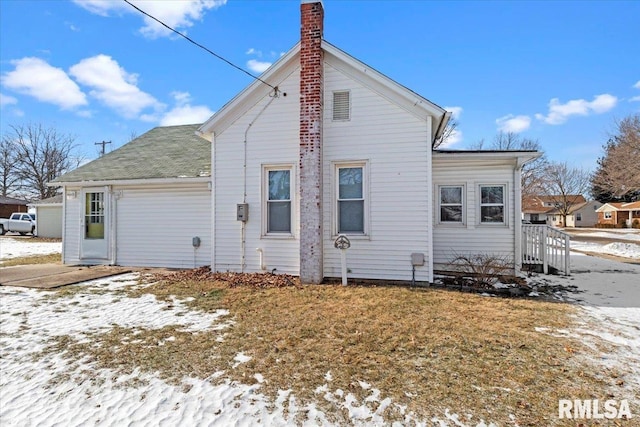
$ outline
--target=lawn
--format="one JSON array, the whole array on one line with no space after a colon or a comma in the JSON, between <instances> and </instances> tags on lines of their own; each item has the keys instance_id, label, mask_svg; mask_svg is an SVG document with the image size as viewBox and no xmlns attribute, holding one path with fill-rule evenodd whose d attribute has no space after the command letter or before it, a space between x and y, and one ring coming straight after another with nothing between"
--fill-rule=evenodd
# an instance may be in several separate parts
<instances>
[{"instance_id":1,"label":"lawn","mask_svg":"<svg viewBox=\"0 0 640 427\"><path fill-rule=\"evenodd\" d=\"M293 286L259 288L253 279L248 286L230 286L224 275L209 276L190 273L144 279L152 284L122 288L122 298L141 298L150 293L171 308L177 298L196 311L211 313L227 309L233 324L222 331L192 333L176 325L153 329L118 327L92 335L89 340L76 340L66 336L59 337L43 354L65 352L65 357L92 361L94 368L109 368L125 375L140 371L157 375L171 383L180 384L184 377L259 385L259 391L275 401L282 390L289 390L301 404L314 404L334 422L344 423L353 416L345 402L352 398L367 405L387 422L406 420L408 412L415 419L429 420L444 413L471 414L476 423L481 419L502 425L516 423L521 426L562 425L557 418L558 399L601 397L606 389L616 397L616 370L584 365L593 353L576 340L546 332L573 328L578 308L565 304L525 299L496 298L452 291L391 286L299 286L293 277L284 282ZM59 299L84 291L77 286L60 290Z\"/></svg>"}]
</instances>

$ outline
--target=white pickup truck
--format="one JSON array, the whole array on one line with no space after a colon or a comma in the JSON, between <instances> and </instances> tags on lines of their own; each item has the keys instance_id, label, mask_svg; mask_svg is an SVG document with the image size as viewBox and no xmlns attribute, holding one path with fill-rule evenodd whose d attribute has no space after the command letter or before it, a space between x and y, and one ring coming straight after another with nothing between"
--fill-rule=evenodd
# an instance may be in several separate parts
<instances>
[{"instance_id":1,"label":"white pickup truck","mask_svg":"<svg viewBox=\"0 0 640 427\"><path fill-rule=\"evenodd\" d=\"M3 235L8 232L17 232L21 234L19 235L24 235L28 233L34 234L36 226L35 218L35 214L23 213L12 213L9 219L0 219L0 235Z\"/></svg>"}]
</instances>

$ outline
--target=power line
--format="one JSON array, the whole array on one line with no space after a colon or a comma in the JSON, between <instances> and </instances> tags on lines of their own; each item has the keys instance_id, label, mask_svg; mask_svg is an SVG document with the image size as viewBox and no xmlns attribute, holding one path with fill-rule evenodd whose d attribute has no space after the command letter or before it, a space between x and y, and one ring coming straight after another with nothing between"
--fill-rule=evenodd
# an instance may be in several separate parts
<instances>
[{"instance_id":1,"label":"power line","mask_svg":"<svg viewBox=\"0 0 640 427\"><path fill-rule=\"evenodd\" d=\"M155 17L146 12L130 2L129 0L122 0L141 13L157 22L166 28L209 53L219 59L225 62L229 65L257 80L274 89L276 97L278 93L278 88L270 84L240 67L234 64L228 60L212 51L206 47L180 32L171 27Z\"/></svg>"},{"instance_id":2,"label":"power line","mask_svg":"<svg viewBox=\"0 0 640 427\"><path fill-rule=\"evenodd\" d=\"M111 141L103 141L101 142L97 142L93 144L96 145L101 145L100 156L103 156L105 153L105 147L107 144L111 144Z\"/></svg>"}]
</instances>

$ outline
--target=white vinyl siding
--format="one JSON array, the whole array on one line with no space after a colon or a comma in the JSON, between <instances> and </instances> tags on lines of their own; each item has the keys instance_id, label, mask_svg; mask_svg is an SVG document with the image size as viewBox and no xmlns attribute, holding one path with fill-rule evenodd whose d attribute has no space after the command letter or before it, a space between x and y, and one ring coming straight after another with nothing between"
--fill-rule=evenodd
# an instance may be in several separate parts
<instances>
[{"instance_id":1,"label":"white vinyl siding","mask_svg":"<svg viewBox=\"0 0 640 427\"><path fill-rule=\"evenodd\" d=\"M211 194L206 183L202 183L195 185L164 188L122 188L114 187L113 192L115 198L116 256L116 264L126 266L170 267L177 268L192 268L210 264L211 256L211 221L210 212ZM193 237L199 237L201 241L200 247L194 248L192 244Z\"/></svg>"},{"instance_id":2,"label":"white vinyl siding","mask_svg":"<svg viewBox=\"0 0 640 427\"><path fill-rule=\"evenodd\" d=\"M38 237L53 238L62 238L62 205L53 205L51 206L36 206L37 229L36 231Z\"/></svg>"},{"instance_id":3,"label":"white vinyl siding","mask_svg":"<svg viewBox=\"0 0 640 427\"><path fill-rule=\"evenodd\" d=\"M434 211L434 266L435 270L451 268L448 263L458 255L487 254L510 257L514 257L515 239L515 232L514 219L514 161L496 160L462 160L454 154L435 153L433 159L434 197L438 197L438 188L451 185L459 185L464 181L464 213L465 221L464 225L454 227L438 222L438 212ZM505 221L497 224L481 223L481 188L486 186L503 188L504 194L503 204Z\"/></svg>"},{"instance_id":4,"label":"white vinyl siding","mask_svg":"<svg viewBox=\"0 0 640 427\"><path fill-rule=\"evenodd\" d=\"M80 248L81 226L81 217L84 209L81 198L81 189L77 188L65 188L66 195L64 200L63 215L64 226L63 229L63 255L64 253L63 263L68 264L77 264L81 261L79 252Z\"/></svg>"},{"instance_id":5,"label":"white vinyl siding","mask_svg":"<svg viewBox=\"0 0 640 427\"><path fill-rule=\"evenodd\" d=\"M330 100L334 92L349 89L351 112L349 121L334 121L331 102L325 102L323 129L323 191L324 277L341 277L340 251L334 248L337 226L338 199L336 185L336 166L365 165L364 184L365 234L348 234L352 246L347 252L348 277L396 280L411 280L411 252L423 253L427 261L424 266L416 267L416 280L429 281L429 217L431 213L429 161L431 156L430 133L430 122L416 116L387 99L361 81L353 77L359 75L355 70L346 68L329 55L325 55L324 100Z\"/></svg>"},{"instance_id":6,"label":"white vinyl siding","mask_svg":"<svg viewBox=\"0 0 640 427\"><path fill-rule=\"evenodd\" d=\"M298 169L300 140L299 133L299 69L292 67L283 71L283 80L274 81L284 95L274 99L269 96L269 90L265 87L264 96L227 128L214 136L213 154L214 195L215 201L213 209L215 244L213 252L214 270L227 271L261 272L259 248L262 253L265 272L275 269L277 273L299 274L299 225L297 220L299 208L296 197L299 191ZM292 233L266 234L264 203L264 165L287 165L291 167L292 217ZM236 220L236 204L246 202L249 207L249 220L244 224ZM246 158L246 176L242 170ZM243 196L246 189L246 201Z\"/></svg>"}]
</instances>

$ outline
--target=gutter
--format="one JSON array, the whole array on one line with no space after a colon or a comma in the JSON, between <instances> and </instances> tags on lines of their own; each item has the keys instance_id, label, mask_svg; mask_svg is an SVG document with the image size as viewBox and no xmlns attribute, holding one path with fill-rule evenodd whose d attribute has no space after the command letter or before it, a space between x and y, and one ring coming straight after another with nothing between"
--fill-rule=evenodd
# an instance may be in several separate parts
<instances>
[{"instance_id":1,"label":"gutter","mask_svg":"<svg viewBox=\"0 0 640 427\"><path fill-rule=\"evenodd\" d=\"M205 177L159 178L125 179L121 180L98 180L94 181L90 180L84 181L73 181L69 182L57 181L47 183L47 186L52 187L66 186L71 187L103 186L110 185L121 185L125 186L132 185L155 185L176 184L207 183L211 181L211 176L203 176Z\"/></svg>"}]
</instances>

